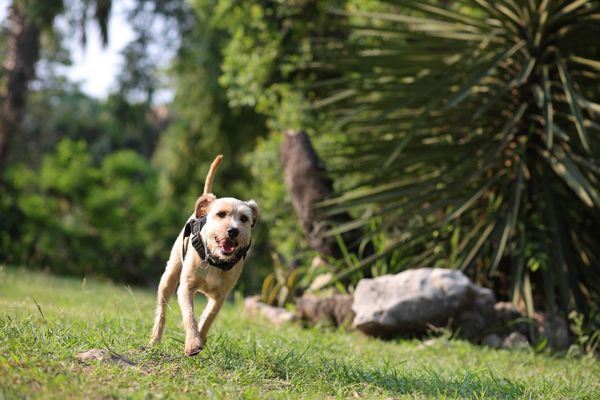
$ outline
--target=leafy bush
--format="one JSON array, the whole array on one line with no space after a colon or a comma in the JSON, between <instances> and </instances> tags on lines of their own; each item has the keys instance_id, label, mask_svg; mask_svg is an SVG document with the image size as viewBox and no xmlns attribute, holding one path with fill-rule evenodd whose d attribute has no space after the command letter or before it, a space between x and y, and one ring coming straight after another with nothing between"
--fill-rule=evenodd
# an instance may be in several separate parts
<instances>
[{"instance_id":1,"label":"leafy bush","mask_svg":"<svg viewBox=\"0 0 600 400\"><path fill-rule=\"evenodd\" d=\"M598 257L600 216L600 144L598 140L600 107L600 27L597 1L454 1L443 7L438 1L375 2L358 12L336 11L332 17L351 31L349 41L332 34L320 40L321 50L315 64L340 78L319 83L320 105L338 123L346 137L325 149L330 169L341 177L359 177L359 184L342 186L338 198L321 203L323 213L351 212L357 218L349 224L336 227L336 232L367 226L376 218L382 218L378 230L389 235L385 250L362 261L358 268L343 270L337 277L352 275L371 266L378 258L399 254L394 270L438 264L442 260L448 266L465 270L470 276L495 287L499 295L525 304L530 312L544 303L547 310L577 308L583 311L600 302L600 261Z\"/></svg>"},{"instance_id":2,"label":"leafy bush","mask_svg":"<svg viewBox=\"0 0 600 400\"><path fill-rule=\"evenodd\" d=\"M39 172L23 165L13 167L6 173L7 187L2 205L2 214L11 216L3 227L1 236L2 261L23 264L38 268L48 268L54 272L81 275L95 274L123 281L145 283L155 280L161 272L173 238L177 233L173 229L177 214L170 206L157 203L157 173L145 159L134 151L122 150L107 156L98 167L93 164L85 142L62 140L55 151L44 158Z\"/></svg>"}]
</instances>

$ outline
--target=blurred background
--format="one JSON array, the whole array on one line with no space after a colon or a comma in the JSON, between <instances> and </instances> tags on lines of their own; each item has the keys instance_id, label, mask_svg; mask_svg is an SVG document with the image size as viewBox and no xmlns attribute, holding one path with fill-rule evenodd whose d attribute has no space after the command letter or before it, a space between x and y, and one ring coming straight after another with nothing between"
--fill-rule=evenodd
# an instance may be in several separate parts
<instances>
[{"instance_id":1,"label":"blurred background","mask_svg":"<svg viewBox=\"0 0 600 400\"><path fill-rule=\"evenodd\" d=\"M420 267L459 268L478 283L493 288L498 298L514 302L531 314L537 308L565 315L575 309L588 319L597 318L600 295L600 133L600 2L591 0L558 1L548 0L315 1L305 0L2 0L0 50L0 263L77 276L93 276L140 285L156 286L173 241L190 214L213 156L222 153L225 158L213 187L216 195L258 200L262 213L240 289L245 293L262 292L264 301L284 305L320 278L320 285L350 293L359 279ZM300 147L316 151L307 185L321 185L303 209L296 186L304 181L280 153L297 137L310 139Z\"/></svg>"}]
</instances>

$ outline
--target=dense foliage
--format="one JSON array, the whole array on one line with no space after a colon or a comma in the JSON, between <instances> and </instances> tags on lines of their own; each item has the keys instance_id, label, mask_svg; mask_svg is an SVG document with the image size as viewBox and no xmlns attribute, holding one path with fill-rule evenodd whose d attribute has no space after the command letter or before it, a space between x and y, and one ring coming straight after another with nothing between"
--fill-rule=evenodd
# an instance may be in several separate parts
<instances>
[{"instance_id":1,"label":"dense foliage","mask_svg":"<svg viewBox=\"0 0 600 400\"><path fill-rule=\"evenodd\" d=\"M351 210L356 220L334 232L377 223L375 234L386 234L385 249L374 256L340 272L338 276L357 275L385 257L392 271L413 267L441 265L465 270L469 275L496 287L497 294L524 304L530 312L535 305L565 311L574 306L584 310L600 301L600 260L597 255L600 223L600 140L600 71L599 66L600 4L596 1L514 1L495 2L479 1L454 1L443 7L436 1L382 2L378 11L336 12L336 18L347 22L352 35L344 42L333 36L323 39L318 67L342 73L339 79L323 83L321 103L328 105L327 112L339 121L345 139L327 148L332 172L345 176L354 171L360 183L342 188L339 197L321 203L321 210L330 215Z\"/></svg>"},{"instance_id":2,"label":"dense foliage","mask_svg":"<svg viewBox=\"0 0 600 400\"><path fill-rule=\"evenodd\" d=\"M276 267L274 287L291 277L305 287L319 270L308 268L313 255L294 215L283 181L278 151L285 129L307 130L335 181L338 197L321 202L319 212L326 217L348 212L355 220L343 225L333 225L327 234L338 237L357 227L376 254L363 260L346 252L342 260L329 260L329 270L350 287L364 275L377 275L419 266L442 266L462 269L478 281L494 288L499 297L519 303L531 312L535 306L565 312L573 307L585 312L600 301L600 260L595 252L600 224L599 65L600 4L594 0L530 0L380 1L360 0L298 1L173 0L131 2L130 17L136 38L124 51L125 61L115 92L105 100L92 100L54 75L36 83L24 113L19 135L13 140L0 200L0 262L14 262L76 274L99 274L134 282L156 282L170 245L200 191L208 165L218 152L226 156L214 186L216 194L258 199L262 211L252 255L252 267L246 271L241 284L257 292L263 277ZM48 31L57 15L92 15L87 1L50 2L61 7L36 17ZM174 91L174 100L163 108L152 103L166 81ZM168 47L173 58L165 75L152 55ZM42 57L61 60L65 48L45 46ZM302 266L302 280L290 269ZM6 54L7 42L0 38L0 50ZM111 1L96 1L104 6L108 14ZM93 17L106 26L105 14ZM74 18L85 29L86 18Z\"/></svg>"},{"instance_id":3,"label":"dense foliage","mask_svg":"<svg viewBox=\"0 0 600 400\"><path fill-rule=\"evenodd\" d=\"M105 157L100 165L95 165L84 141L72 141L64 139L58 144L55 152L45 156L38 172L23 164L11 167L6 175L2 196L3 224L0 250L8 262L47 268L55 272L79 275L99 275L118 280L148 284L155 278L157 260L160 265L171 244L165 238L177 235L177 227L172 224L177 214L173 208L156 206L157 171L142 156L131 150L120 150Z\"/></svg>"}]
</instances>

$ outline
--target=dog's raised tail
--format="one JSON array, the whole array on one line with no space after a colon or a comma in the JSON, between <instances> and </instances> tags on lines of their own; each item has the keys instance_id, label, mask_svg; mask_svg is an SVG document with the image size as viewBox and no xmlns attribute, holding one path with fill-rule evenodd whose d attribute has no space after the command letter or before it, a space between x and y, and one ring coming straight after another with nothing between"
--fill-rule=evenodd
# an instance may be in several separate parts
<instances>
[{"instance_id":1,"label":"dog's raised tail","mask_svg":"<svg viewBox=\"0 0 600 400\"><path fill-rule=\"evenodd\" d=\"M207 194L212 192L212 187L216 171L221 162L222 162L223 156L224 155L220 154L215 157L215 158L211 165L208 173L206 177L203 194Z\"/></svg>"}]
</instances>

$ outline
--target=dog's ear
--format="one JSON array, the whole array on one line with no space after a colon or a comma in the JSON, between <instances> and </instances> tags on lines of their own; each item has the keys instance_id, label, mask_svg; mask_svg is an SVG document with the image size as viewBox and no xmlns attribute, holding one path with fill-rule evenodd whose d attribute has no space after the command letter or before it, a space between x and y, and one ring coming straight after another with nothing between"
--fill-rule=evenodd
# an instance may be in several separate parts
<instances>
[{"instance_id":1,"label":"dog's ear","mask_svg":"<svg viewBox=\"0 0 600 400\"><path fill-rule=\"evenodd\" d=\"M252 213L252 222L251 227L254 227L258 219L259 211L258 205L257 204L255 200L249 200L247 201L246 202L247 206L251 209Z\"/></svg>"},{"instance_id":2,"label":"dog's ear","mask_svg":"<svg viewBox=\"0 0 600 400\"><path fill-rule=\"evenodd\" d=\"M207 193L199 197L196 202L195 209L195 214L196 218L200 218L206 215L209 209L213 202L217 197L211 193Z\"/></svg>"}]
</instances>

